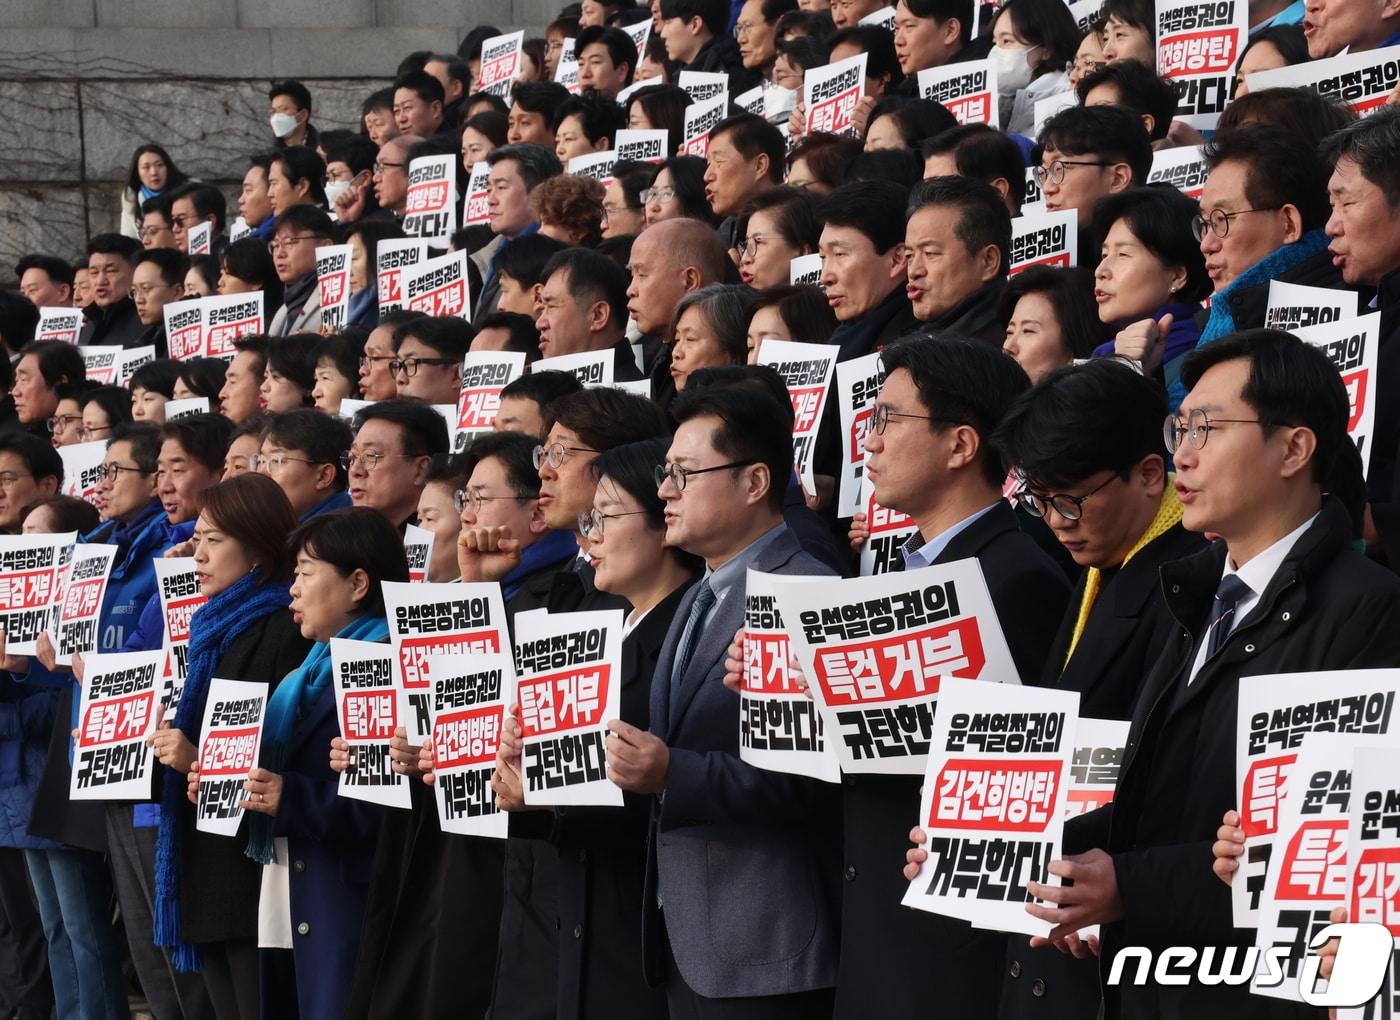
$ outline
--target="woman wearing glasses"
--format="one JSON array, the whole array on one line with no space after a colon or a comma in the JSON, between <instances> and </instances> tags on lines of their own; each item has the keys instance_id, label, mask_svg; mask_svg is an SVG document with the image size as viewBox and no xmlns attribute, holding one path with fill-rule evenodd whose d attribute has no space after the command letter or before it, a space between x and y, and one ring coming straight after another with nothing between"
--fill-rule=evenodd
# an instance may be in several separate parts
<instances>
[{"instance_id":1,"label":"woman wearing glasses","mask_svg":"<svg viewBox=\"0 0 1400 1020\"><path fill-rule=\"evenodd\" d=\"M742 282L756 288L776 287L790 283L791 259L816 252L822 225L815 214L816 196L810 191L789 186L783 186L762 191L746 204L736 224L737 261Z\"/></svg>"},{"instance_id":2,"label":"woman wearing glasses","mask_svg":"<svg viewBox=\"0 0 1400 1020\"><path fill-rule=\"evenodd\" d=\"M87 379L70 383L61 383L55 387L57 403L54 413L46 422L54 448L77 444L83 441L80 437L82 430L82 405L87 394L98 388L97 384Z\"/></svg>"},{"instance_id":3,"label":"woman wearing glasses","mask_svg":"<svg viewBox=\"0 0 1400 1020\"><path fill-rule=\"evenodd\" d=\"M121 386L110 385L98 387L85 394L81 400L81 419L77 428L77 441L82 442L105 441L110 439L114 428L132 420L132 405L130 393Z\"/></svg>"},{"instance_id":4,"label":"woman wearing glasses","mask_svg":"<svg viewBox=\"0 0 1400 1020\"><path fill-rule=\"evenodd\" d=\"M559 850L559 930L573 937L560 937L558 1016L666 1017L665 993L646 987L641 970L641 921L649 798L626 793L623 808L573 808L555 814L550 837ZM669 439L652 439L616 447L598 455L588 468L597 481L592 507L578 515L582 548L594 570L597 589L626 599L632 608L625 621L621 663L621 719L644 730L648 725L651 678L677 606L700 572L699 559L665 545L664 507L652 474L666 456ZM511 722L502 745L502 754L519 755L519 728Z\"/></svg>"},{"instance_id":5,"label":"woman wearing glasses","mask_svg":"<svg viewBox=\"0 0 1400 1020\"><path fill-rule=\"evenodd\" d=\"M640 193L645 206L647 227L670 218L694 219L709 225L715 225L717 221L705 196L704 174L706 165L704 160L693 156L676 156L662 163L651 186Z\"/></svg>"},{"instance_id":6,"label":"woman wearing glasses","mask_svg":"<svg viewBox=\"0 0 1400 1020\"><path fill-rule=\"evenodd\" d=\"M1104 198L1095 206L1095 229L1104 240L1094 279L1094 296L1102 323L1120 330L1115 341L1096 347L1095 356L1117 355L1137 361L1146 375L1165 371L1169 383L1179 374L1179 359L1195 347L1199 334L1194 317L1210 286L1201 252L1191 233L1190 222L1199 213L1196 202L1171 188L1133 188Z\"/></svg>"}]
</instances>

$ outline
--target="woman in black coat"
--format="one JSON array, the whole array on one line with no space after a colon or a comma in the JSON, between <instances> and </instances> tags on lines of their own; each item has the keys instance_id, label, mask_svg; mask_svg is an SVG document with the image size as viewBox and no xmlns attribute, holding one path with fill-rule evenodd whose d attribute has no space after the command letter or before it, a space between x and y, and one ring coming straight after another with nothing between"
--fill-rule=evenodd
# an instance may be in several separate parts
<instances>
[{"instance_id":1,"label":"woman in black coat","mask_svg":"<svg viewBox=\"0 0 1400 1020\"><path fill-rule=\"evenodd\" d=\"M209 490L194 532L194 555L202 591L210 600L191 617L187 680L180 703L150 741L159 760L169 768L162 797L162 819L157 845L155 938L158 944L174 947L175 964L182 970L200 969L218 1018L254 1019L259 1015L258 907L262 867L245 853L246 840L198 832L195 809L187 797L187 778L197 758L207 694L212 677L268 683L270 691L303 660L310 646L288 611L286 538L297 526L292 510L280 487L267 476L250 474L233 478Z\"/></svg>"}]
</instances>

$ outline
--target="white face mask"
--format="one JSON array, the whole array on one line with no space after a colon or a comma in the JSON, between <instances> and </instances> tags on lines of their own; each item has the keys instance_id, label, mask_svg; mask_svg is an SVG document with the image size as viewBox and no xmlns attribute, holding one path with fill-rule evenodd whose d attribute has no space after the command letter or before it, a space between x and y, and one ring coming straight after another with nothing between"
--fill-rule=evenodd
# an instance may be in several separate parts
<instances>
[{"instance_id":1,"label":"white face mask","mask_svg":"<svg viewBox=\"0 0 1400 1020\"><path fill-rule=\"evenodd\" d=\"M298 123L296 116L281 113L273 113L270 118L271 128L276 138L286 138L296 130Z\"/></svg>"},{"instance_id":2,"label":"white face mask","mask_svg":"<svg viewBox=\"0 0 1400 1020\"><path fill-rule=\"evenodd\" d=\"M1032 79L1032 72L1028 59L1030 49L1023 47L993 47L990 56L997 71L998 92L1003 93L1013 93L1029 85Z\"/></svg>"},{"instance_id":3,"label":"white face mask","mask_svg":"<svg viewBox=\"0 0 1400 1020\"><path fill-rule=\"evenodd\" d=\"M334 210L337 199L351 188L353 182L347 181L330 181L325 184L324 189L328 207Z\"/></svg>"},{"instance_id":4,"label":"white face mask","mask_svg":"<svg viewBox=\"0 0 1400 1020\"><path fill-rule=\"evenodd\" d=\"M763 115L767 118L773 118L789 112L795 108L798 96L797 91L773 84L764 86L764 100Z\"/></svg>"}]
</instances>

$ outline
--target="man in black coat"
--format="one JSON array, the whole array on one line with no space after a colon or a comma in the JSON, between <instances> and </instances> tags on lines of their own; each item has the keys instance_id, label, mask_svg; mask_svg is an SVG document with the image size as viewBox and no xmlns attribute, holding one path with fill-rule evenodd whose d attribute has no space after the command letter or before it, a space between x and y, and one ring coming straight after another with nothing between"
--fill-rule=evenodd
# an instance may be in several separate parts
<instances>
[{"instance_id":1,"label":"man in black coat","mask_svg":"<svg viewBox=\"0 0 1400 1020\"><path fill-rule=\"evenodd\" d=\"M942 177L920 182L909 195L905 238L907 295L922 331L932 336L977 340L1000 352L1006 329L997 307L1005 284L1011 244L1011 220L1003 199L990 185L968 177Z\"/></svg>"},{"instance_id":2,"label":"man in black coat","mask_svg":"<svg viewBox=\"0 0 1400 1020\"><path fill-rule=\"evenodd\" d=\"M1010 358L974 340L906 340L886 348L882 358L887 374L876 402L876 416L866 443L866 469L879 503L911 515L920 528L903 549L907 569L971 558L978 560L1020 678L1033 683L1040 675L1069 591L1063 572L1017 525L1015 510L1000 496L1005 473L989 438L1015 398L1030 386L1025 374ZM841 954L836 1007L837 1017L916 1016L938 1003L943 1016L988 1019L996 1014L1007 940L1001 933L971 928L966 922L901 907L905 885L890 864L907 846L907 833L919 810L921 776L846 775L842 785L845 832Z\"/></svg>"},{"instance_id":3,"label":"man in black coat","mask_svg":"<svg viewBox=\"0 0 1400 1020\"><path fill-rule=\"evenodd\" d=\"M1181 527L1182 509L1165 459L1161 424L1168 410L1162 386L1115 360L1099 359L1053 372L1026 394L1005 418L994 439L1004 456L1023 476L1022 507L1044 519L1083 570L1040 676L1042 685L1081 692L1080 716L1099 719L1129 720L1142 683L1171 637L1170 616L1161 610L1158 571L1163 564L1205 549L1203 536ZM1064 1020L1094 1020L1101 1005L1097 961L1064 956L1050 947L1031 949L1025 936L1011 936L1000 1018L1055 1016Z\"/></svg>"},{"instance_id":4,"label":"man in black coat","mask_svg":"<svg viewBox=\"0 0 1400 1020\"><path fill-rule=\"evenodd\" d=\"M1050 938L1069 950L1068 936L1093 923L1102 924L1101 973L1107 974L1122 947L1252 945L1253 933L1234 929L1229 892L1212 874L1212 844L1223 813L1234 808L1238 680L1243 675L1392 666L1400 653L1400 580L1351 548L1360 526L1360 508L1323 491L1359 493L1358 466L1346 434L1349 402L1336 370L1323 353L1280 331L1254 330L1217 341L1189 356L1182 375L1189 391L1171 425L1184 527L1221 536L1209 549L1162 567L1162 590L1173 631L1137 702L1114 803L1066 823L1063 861L1052 862L1050 871L1074 884L1027 887L1050 905L1027 905L1028 912L1055 925ZM1247 988L1192 982L1183 986L1105 987L1105 1017L1320 1016L1320 1011L1250 996Z\"/></svg>"},{"instance_id":5,"label":"man in black coat","mask_svg":"<svg viewBox=\"0 0 1400 1020\"><path fill-rule=\"evenodd\" d=\"M105 345L129 348L138 345L145 330L131 295L135 260L142 250L139 242L122 234L97 234L87 245L89 277L93 300L83 311L86 322L79 339L81 345Z\"/></svg>"}]
</instances>

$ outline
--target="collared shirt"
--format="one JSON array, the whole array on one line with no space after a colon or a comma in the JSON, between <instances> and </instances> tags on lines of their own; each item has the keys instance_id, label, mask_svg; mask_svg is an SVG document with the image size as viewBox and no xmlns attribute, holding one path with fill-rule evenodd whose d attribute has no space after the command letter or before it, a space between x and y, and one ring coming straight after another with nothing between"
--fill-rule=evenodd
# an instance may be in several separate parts
<instances>
[{"instance_id":1,"label":"collared shirt","mask_svg":"<svg viewBox=\"0 0 1400 1020\"><path fill-rule=\"evenodd\" d=\"M980 510L975 512L932 538L925 541L920 533L916 532L907 539L901 549L904 557L906 569L912 570L932 565L938 556L945 550L952 540L999 504L1001 500L997 500Z\"/></svg>"},{"instance_id":2,"label":"collared shirt","mask_svg":"<svg viewBox=\"0 0 1400 1020\"><path fill-rule=\"evenodd\" d=\"M1238 568L1232 566L1230 556L1226 557L1221 579L1235 574L1251 590L1239 600L1230 619L1222 623L1228 635L1252 611L1298 540L1313 524L1319 515L1314 513L1307 521ZM1209 641L1201 640L1187 685L1193 682L1205 662Z\"/></svg>"},{"instance_id":3,"label":"collared shirt","mask_svg":"<svg viewBox=\"0 0 1400 1020\"><path fill-rule=\"evenodd\" d=\"M714 604L705 618L704 625L708 623L730 592L736 590L742 593L748 569L754 561L786 528L786 524L781 521L715 570L707 568L702 581L709 584L716 597Z\"/></svg>"}]
</instances>

